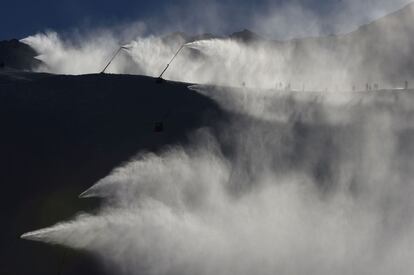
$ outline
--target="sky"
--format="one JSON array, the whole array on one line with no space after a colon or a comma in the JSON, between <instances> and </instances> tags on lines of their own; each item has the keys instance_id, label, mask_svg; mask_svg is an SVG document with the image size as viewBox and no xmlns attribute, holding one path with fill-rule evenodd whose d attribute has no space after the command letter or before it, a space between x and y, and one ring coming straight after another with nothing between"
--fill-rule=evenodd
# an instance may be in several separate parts
<instances>
[{"instance_id":1,"label":"sky","mask_svg":"<svg viewBox=\"0 0 414 275\"><path fill-rule=\"evenodd\" d=\"M199 0L153 0L149 1L115 0L16 0L12 1L3 1L0 18L0 40L15 38L20 39L38 32L49 30L61 32L125 25L144 21L146 33L152 33L174 31L183 31L191 33L208 32L219 34L226 34L246 28L276 39L309 34L329 33L346 32L357 26L395 10L410 2L410 0L298 0L293 1L285 0L238 0L205 1ZM289 34L284 33L282 28L269 28L269 25L290 26Z\"/></svg>"}]
</instances>

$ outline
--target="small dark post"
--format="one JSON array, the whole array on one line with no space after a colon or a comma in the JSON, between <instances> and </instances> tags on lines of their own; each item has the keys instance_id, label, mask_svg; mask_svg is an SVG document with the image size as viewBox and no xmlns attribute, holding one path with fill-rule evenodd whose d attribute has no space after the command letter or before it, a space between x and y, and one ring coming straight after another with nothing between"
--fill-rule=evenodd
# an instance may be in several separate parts
<instances>
[{"instance_id":1,"label":"small dark post","mask_svg":"<svg viewBox=\"0 0 414 275\"><path fill-rule=\"evenodd\" d=\"M405 90L408 90L408 81L406 79L405 84Z\"/></svg>"},{"instance_id":2,"label":"small dark post","mask_svg":"<svg viewBox=\"0 0 414 275\"><path fill-rule=\"evenodd\" d=\"M154 125L153 132L159 133L164 131L164 123L161 121L157 121L159 122L155 122Z\"/></svg>"}]
</instances>

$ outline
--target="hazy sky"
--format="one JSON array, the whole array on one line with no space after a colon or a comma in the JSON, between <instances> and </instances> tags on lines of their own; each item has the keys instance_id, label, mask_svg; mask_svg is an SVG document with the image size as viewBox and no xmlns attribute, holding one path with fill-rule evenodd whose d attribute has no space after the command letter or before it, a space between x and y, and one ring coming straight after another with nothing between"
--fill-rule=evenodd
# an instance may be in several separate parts
<instances>
[{"instance_id":1,"label":"hazy sky","mask_svg":"<svg viewBox=\"0 0 414 275\"><path fill-rule=\"evenodd\" d=\"M303 35L315 30L308 26L318 24L318 29L322 29L326 32L334 32L346 30L401 7L411 0L298 0L294 1L282 0L239 0L204 1L200 0L153 0L149 1L113 0L15 0L11 1L3 1L0 16L0 40L14 38L21 38L39 31L50 29L61 32L76 29L86 29L139 22L145 22L147 32L177 30L191 32L202 32L226 33L248 28L263 34L281 38L288 36ZM291 35L285 35L282 28L272 29L268 25L294 26ZM280 19L281 14L285 15Z\"/></svg>"}]
</instances>

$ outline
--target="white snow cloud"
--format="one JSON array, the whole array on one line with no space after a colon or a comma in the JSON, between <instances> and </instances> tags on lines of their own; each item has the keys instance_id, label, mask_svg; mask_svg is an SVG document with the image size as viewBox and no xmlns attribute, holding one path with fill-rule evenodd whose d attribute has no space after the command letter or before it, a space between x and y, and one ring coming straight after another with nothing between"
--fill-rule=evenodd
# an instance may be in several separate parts
<instances>
[{"instance_id":1,"label":"white snow cloud","mask_svg":"<svg viewBox=\"0 0 414 275\"><path fill-rule=\"evenodd\" d=\"M192 43L179 55L165 75L169 79L214 85L195 85L192 89L212 98L233 115L215 137L208 129L201 129L194 133L192 146L166 149L161 155L141 154L127 164L116 169L84 193L85 197L95 196L104 198L104 205L96 215L84 214L49 228L25 234L24 238L87 250L99 255L120 274L261 274L412 274L414 270L412 258L414 236L412 151L414 147L409 136L414 126L410 118L414 111L410 94L332 93L300 93L280 91L290 83L293 90L349 90L355 79L353 73L359 74L364 81L374 74L363 69L352 71L343 67L349 59L361 60L368 53L363 51L337 58L328 47L316 44L306 45L300 57L290 46L282 50L266 43L245 44L235 40L212 39ZM49 33L28 37L24 41L38 50L48 67L40 69L52 72L76 74L98 72L123 40L111 30L83 36L74 42ZM179 39L168 43L162 37L133 34L131 48L116 59L108 71L114 73L134 73L157 76L183 41ZM320 32L323 28L317 15L301 6L288 5L282 11L270 10L267 16L253 18L256 25L265 32L292 35ZM280 15L304 20L299 24L292 25ZM355 1L346 4L350 11L361 9ZM211 26L223 22L212 14L208 20L216 20ZM308 29L301 29L303 22L308 22Z\"/></svg>"}]
</instances>

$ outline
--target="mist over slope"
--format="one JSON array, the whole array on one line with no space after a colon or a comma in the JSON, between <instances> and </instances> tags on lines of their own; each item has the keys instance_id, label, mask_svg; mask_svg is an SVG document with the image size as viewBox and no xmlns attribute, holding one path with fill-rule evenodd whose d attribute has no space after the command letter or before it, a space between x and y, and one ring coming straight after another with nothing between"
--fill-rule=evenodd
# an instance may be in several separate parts
<instances>
[{"instance_id":1,"label":"mist over slope","mask_svg":"<svg viewBox=\"0 0 414 275\"><path fill-rule=\"evenodd\" d=\"M412 211L413 133L414 99L412 90L396 92L389 91L343 95L320 93L263 93L254 89L218 88L211 86L193 86L191 89L215 99L227 113L226 120L219 120L209 127L192 132L190 145L169 147L157 154L141 152L136 158L116 169L81 194L82 198L100 197L104 204L95 214L82 214L66 222L25 234L22 238L84 250L99 256L110 273L125 274L253 274L351 274L411 274L413 269L411 260L414 222Z\"/></svg>"},{"instance_id":2,"label":"mist over slope","mask_svg":"<svg viewBox=\"0 0 414 275\"><path fill-rule=\"evenodd\" d=\"M30 92L33 87L54 95L58 90L68 103L74 94L82 116L74 115L83 130L99 128L98 136L110 137L108 146L114 150L119 148L136 155L89 182L90 186L79 192L82 199L99 198L102 204L92 211L77 214L61 222L42 223L37 229L23 234L21 238L88 252L97 257L102 269L111 274L181 274L221 275L326 274L413 274L412 255L414 251L413 183L414 91L408 88L412 78L412 41L414 4L346 35L272 42L246 29L223 38L210 34L191 37L179 32L166 36L149 36L135 35L125 42L125 33L120 35L110 30L67 38L51 32L28 37L22 41L37 50L44 65L38 71L77 74L100 71L121 43L124 47L109 69L109 73L157 76L184 43L183 49L165 73L166 79L197 83L192 85L129 75L79 75L25 80L15 91L24 99L38 96ZM140 134L151 129L145 123L147 115L163 122L172 115L176 131L173 139L157 141L154 135ZM23 80L6 75L4 85L11 87L5 94L6 101L17 102L13 92L14 82ZM96 119L93 124L84 123L82 114L89 119L89 110ZM51 99L49 114L66 109L55 108ZM119 115L111 117L111 105ZM106 128L107 119L116 130ZM106 160L106 153L101 153L99 158ZM88 95L86 106L82 92ZM161 130L158 122L153 129ZM121 133L115 125L126 131Z\"/></svg>"},{"instance_id":3,"label":"mist over slope","mask_svg":"<svg viewBox=\"0 0 414 275\"><path fill-rule=\"evenodd\" d=\"M129 47L128 51L123 51L110 67L108 72L142 74L152 76L158 76L170 59L182 44L190 43L180 54L164 76L169 79L195 83L202 83L240 86L244 84L251 87L270 88L285 88L289 86L293 89L348 91L352 89L365 90L368 84L372 87L377 85L382 88L403 87L405 81L413 82L412 76L414 43L412 38L414 34L414 4L410 4L402 9L348 34L316 38L308 38L285 41L272 41L261 37L248 30L237 32L227 37L222 37L209 34L191 36L181 33L176 33L166 36L132 36L120 38L110 30L65 40L55 33L38 34L21 40L34 48L47 66L39 67L40 71L75 74L99 72L119 46L120 40Z\"/></svg>"}]
</instances>

